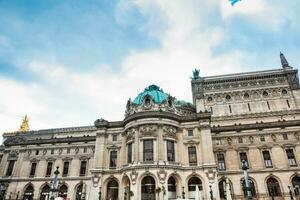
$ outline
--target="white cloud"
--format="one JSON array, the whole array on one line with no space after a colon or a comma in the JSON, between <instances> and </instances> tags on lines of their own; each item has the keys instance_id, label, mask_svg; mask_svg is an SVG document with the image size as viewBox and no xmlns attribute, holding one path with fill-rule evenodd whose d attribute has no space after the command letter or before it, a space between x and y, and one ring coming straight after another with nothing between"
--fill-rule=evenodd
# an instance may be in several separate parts
<instances>
[{"instance_id":1,"label":"white cloud","mask_svg":"<svg viewBox=\"0 0 300 200\"><path fill-rule=\"evenodd\" d=\"M103 117L109 120L122 120L125 108L126 102L129 97L133 98L151 83L157 84L177 98L191 101L190 77L192 70L197 67L201 69L201 75L207 75L231 73L240 71L240 60L245 56L238 51L216 57L212 53L212 48L220 43L226 37L224 28L220 26L211 27L207 25L205 17L216 7L221 6L224 19L228 19L234 15L242 14L253 15L259 14L266 9L262 0L253 0L257 7L243 8L249 3L245 0L239 4L243 7L235 13L229 13L227 6L231 5L226 1L213 0L208 1L179 1L147 0L132 1L138 10L149 18L147 26L148 31L159 40L161 46L153 50L132 50L120 65L120 72L111 72L109 66L99 65L98 71L83 73L74 72L60 64L52 65L41 60L33 60L26 66L44 81L39 85L27 85L4 79L0 79L0 89L6 97L0 103L0 117L2 124L0 131L16 130L21 120L21 116L27 113L31 118L31 127L35 129L85 125L91 125L96 118ZM123 12L132 10L126 5L119 5Z\"/></svg>"}]
</instances>

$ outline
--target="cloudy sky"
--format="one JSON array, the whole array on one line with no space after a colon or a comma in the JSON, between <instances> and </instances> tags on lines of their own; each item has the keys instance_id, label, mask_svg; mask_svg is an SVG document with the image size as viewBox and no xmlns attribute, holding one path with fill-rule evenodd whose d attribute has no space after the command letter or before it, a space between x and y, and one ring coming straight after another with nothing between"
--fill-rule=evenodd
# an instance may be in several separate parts
<instances>
[{"instance_id":1,"label":"cloudy sky","mask_svg":"<svg viewBox=\"0 0 300 200\"><path fill-rule=\"evenodd\" d=\"M133 98L149 84L156 84L179 99L191 101L190 77L194 68L199 68L202 76L257 70L280 68L279 51L284 52L291 66L298 68L300 61L300 0L243 0L232 7L227 0L77 0L0 0L0 132L13 131L17 130L22 118L27 113L30 117L30 129L38 129L88 125L92 125L95 119L102 117L108 120L123 120L127 98Z\"/></svg>"}]
</instances>

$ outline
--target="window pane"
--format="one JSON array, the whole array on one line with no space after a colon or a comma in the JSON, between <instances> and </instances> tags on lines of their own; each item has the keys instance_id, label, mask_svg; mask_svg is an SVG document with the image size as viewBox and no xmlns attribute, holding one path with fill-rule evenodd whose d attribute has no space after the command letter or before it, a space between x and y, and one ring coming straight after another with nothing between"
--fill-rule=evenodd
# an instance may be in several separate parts
<instances>
[{"instance_id":1,"label":"window pane","mask_svg":"<svg viewBox=\"0 0 300 200\"><path fill-rule=\"evenodd\" d=\"M46 176L50 176L51 175L52 167L53 163L52 162L48 162L47 166L46 175Z\"/></svg>"},{"instance_id":2,"label":"window pane","mask_svg":"<svg viewBox=\"0 0 300 200\"><path fill-rule=\"evenodd\" d=\"M263 155L264 161L266 167L272 167L272 163L270 153L269 151L263 151Z\"/></svg>"},{"instance_id":3,"label":"window pane","mask_svg":"<svg viewBox=\"0 0 300 200\"><path fill-rule=\"evenodd\" d=\"M111 151L110 154L110 167L115 168L117 165L117 151Z\"/></svg>"},{"instance_id":4,"label":"window pane","mask_svg":"<svg viewBox=\"0 0 300 200\"><path fill-rule=\"evenodd\" d=\"M188 147L189 159L189 163L192 164L197 164L197 158L196 151L196 147Z\"/></svg>"},{"instance_id":5,"label":"window pane","mask_svg":"<svg viewBox=\"0 0 300 200\"><path fill-rule=\"evenodd\" d=\"M247 158L247 154L245 152L241 152L240 154L240 158L241 164L244 159L246 166L250 167L249 166L248 159Z\"/></svg>"},{"instance_id":6,"label":"window pane","mask_svg":"<svg viewBox=\"0 0 300 200\"><path fill-rule=\"evenodd\" d=\"M297 164L293 150L294 149L287 149L286 151L288 159L289 164L290 166L294 166L297 165Z\"/></svg>"},{"instance_id":7,"label":"window pane","mask_svg":"<svg viewBox=\"0 0 300 200\"><path fill-rule=\"evenodd\" d=\"M153 140L144 140L144 161L153 161Z\"/></svg>"},{"instance_id":8,"label":"window pane","mask_svg":"<svg viewBox=\"0 0 300 200\"><path fill-rule=\"evenodd\" d=\"M86 166L87 162L85 161L81 161L80 175L80 176L84 176L86 173Z\"/></svg>"},{"instance_id":9,"label":"window pane","mask_svg":"<svg viewBox=\"0 0 300 200\"><path fill-rule=\"evenodd\" d=\"M220 153L221 154L217 154L218 165L218 169L221 170L225 170L226 169L225 164L225 158L224 154Z\"/></svg>"},{"instance_id":10,"label":"window pane","mask_svg":"<svg viewBox=\"0 0 300 200\"><path fill-rule=\"evenodd\" d=\"M131 163L132 161L132 143L131 143L129 144L128 145L128 157L127 155L128 159L128 163Z\"/></svg>"},{"instance_id":11,"label":"window pane","mask_svg":"<svg viewBox=\"0 0 300 200\"><path fill-rule=\"evenodd\" d=\"M6 172L6 176L11 176L12 174L15 162L16 161L12 160L8 162L10 163L9 164Z\"/></svg>"},{"instance_id":12,"label":"window pane","mask_svg":"<svg viewBox=\"0 0 300 200\"><path fill-rule=\"evenodd\" d=\"M31 166L30 176L34 176L35 175L36 167L37 163L32 163Z\"/></svg>"},{"instance_id":13,"label":"window pane","mask_svg":"<svg viewBox=\"0 0 300 200\"><path fill-rule=\"evenodd\" d=\"M69 167L69 162L64 162L63 175L63 176L67 176L68 175Z\"/></svg>"},{"instance_id":14,"label":"window pane","mask_svg":"<svg viewBox=\"0 0 300 200\"><path fill-rule=\"evenodd\" d=\"M174 163L175 159L175 152L174 143L173 141L169 141L168 139L167 144L167 160L169 161L173 161Z\"/></svg>"}]
</instances>

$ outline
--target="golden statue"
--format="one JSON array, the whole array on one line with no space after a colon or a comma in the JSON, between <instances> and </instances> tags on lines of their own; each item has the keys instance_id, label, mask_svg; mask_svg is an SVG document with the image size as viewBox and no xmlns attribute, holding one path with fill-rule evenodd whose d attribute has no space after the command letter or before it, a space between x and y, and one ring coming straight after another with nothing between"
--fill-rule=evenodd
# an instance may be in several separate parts
<instances>
[{"instance_id":1,"label":"golden statue","mask_svg":"<svg viewBox=\"0 0 300 200\"><path fill-rule=\"evenodd\" d=\"M29 123L29 119L27 115L28 114L26 114L23 119L22 122L22 124L20 126L19 131L29 131L29 126L28 121Z\"/></svg>"}]
</instances>

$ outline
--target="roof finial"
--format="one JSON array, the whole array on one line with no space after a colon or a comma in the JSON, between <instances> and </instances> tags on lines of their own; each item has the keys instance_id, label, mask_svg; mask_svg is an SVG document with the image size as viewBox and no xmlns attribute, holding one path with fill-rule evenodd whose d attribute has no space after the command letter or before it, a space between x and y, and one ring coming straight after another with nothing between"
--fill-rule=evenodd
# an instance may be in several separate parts
<instances>
[{"instance_id":1,"label":"roof finial","mask_svg":"<svg viewBox=\"0 0 300 200\"><path fill-rule=\"evenodd\" d=\"M280 57L281 63L283 68L290 67L287 60L282 52L280 52Z\"/></svg>"},{"instance_id":2,"label":"roof finial","mask_svg":"<svg viewBox=\"0 0 300 200\"><path fill-rule=\"evenodd\" d=\"M28 121L29 123L29 119L27 115L28 114L26 114L23 119L22 122L22 124L20 126L19 131L29 131L29 125Z\"/></svg>"}]
</instances>

